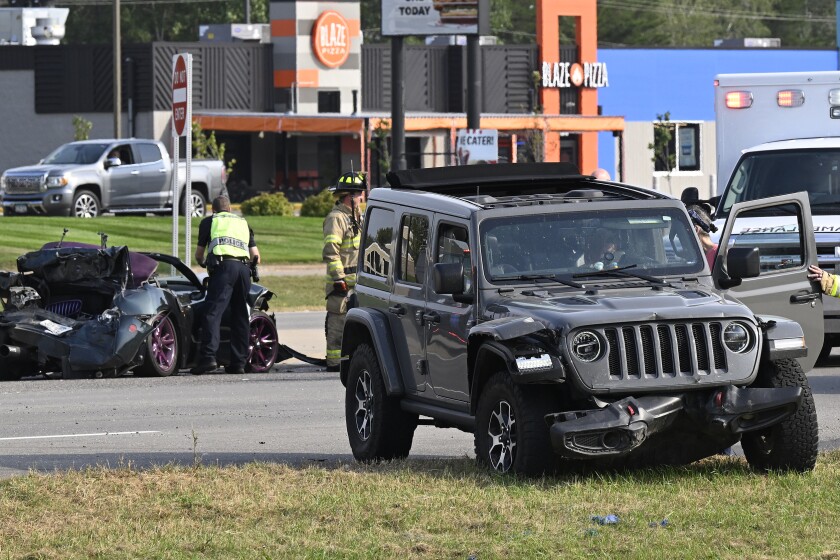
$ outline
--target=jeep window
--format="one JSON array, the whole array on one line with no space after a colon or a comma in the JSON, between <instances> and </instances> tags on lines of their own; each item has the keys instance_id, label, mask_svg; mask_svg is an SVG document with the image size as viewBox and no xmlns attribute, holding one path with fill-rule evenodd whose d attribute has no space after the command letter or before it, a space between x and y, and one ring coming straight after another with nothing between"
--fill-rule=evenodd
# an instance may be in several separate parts
<instances>
[{"instance_id":1,"label":"jeep window","mask_svg":"<svg viewBox=\"0 0 840 560\"><path fill-rule=\"evenodd\" d=\"M650 275L677 275L702 272L705 261L685 212L677 208L639 208L630 210L570 212L485 219L480 226L480 237L485 275L491 282L535 274L562 275L634 265L638 268L638 272Z\"/></svg>"},{"instance_id":2,"label":"jeep window","mask_svg":"<svg viewBox=\"0 0 840 560\"><path fill-rule=\"evenodd\" d=\"M436 263L461 263L464 271L464 294L471 294L473 291L471 254L469 246L467 229L461 226L445 223L441 223L438 229L438 241Z\"/></svg>"},{"instance_id":3,"label":"jeep window","mask_svg":"<svg viewBox=\"0 0 840 560\"><path fill-rule=\"evenodd\" d=\"M840 149L828 150L792 150L747 154L740 162L734 173L723 202L716 218L725 218L735 203L804 191L808 193L813 215L835 215L840 207ZM764 210L761 216L781 215L777 208Z\"/></svg>"},{"instance_id":4,"label":"jeep window","mask_svg":"<svg viewBox=\"0 0 840 560\"><path fill-rule=\"evenodd\" d=\"M762 209L749 210L739 213L732 231L738 234L730 236L730 246L759 247L760 267L762 275L776 271L804 267L806 263L804 252L806 245L805 240L801 239L802 221L798 205L787 204L777 207L781 215L786 216L768 221L766 210ZM759 216L762 220L755 220Z\"/></svg>"},{"instance_id":5,"label":"jeep window","mask_svg":"<svg viewBox=\"0 0 840 560\"><path fill-rule=\"evenodd\" d=\"M425 216L413 215L407 215L402 218L398 268L397 273L397 279L405 282L417 284L424 284L427 265L428 220Z\"/></svg>"},{"instance_id":6,"label":"jeep window","mask_svg":"<svg viewBox=\"0 0 840 560\"><path fill-rule=\"evenodd\" d=\"M363 245L363 272L385 279L389 276L391 269L391 247L393 239L393 233L394 215L393 211L379 208L373 208L367 218L367 225L366 234Z\"/></svg>"},{"instance_id":7,"label":"jeep window","mask_svg":"<svg viewBox=\"0 0 840 560\"><path fill-rule=\"evenodd\" d=\"M49 155L43 160L43 164L91 164L98 161L108 146L108 143L84 144L75 144L71 143L60 147Z\"/></svg>"}]
</instances>

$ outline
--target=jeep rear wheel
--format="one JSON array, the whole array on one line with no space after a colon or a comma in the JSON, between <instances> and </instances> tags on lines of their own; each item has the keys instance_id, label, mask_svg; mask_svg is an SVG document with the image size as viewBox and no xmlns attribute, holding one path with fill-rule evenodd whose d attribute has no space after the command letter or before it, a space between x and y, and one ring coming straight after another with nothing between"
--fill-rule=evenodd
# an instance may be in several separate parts
<instances>
[{"instance_id":1,"label":"jeep rear wheel","mask_svg":"<svg viewBox=\"0 0 840 560\"><path fill-rule=\"evenodd\" d=\"M351 359L348 371L345 404L346 425L350 444L354 457L359 461L366 462L405 458L409 453L417 423L417 416L404 412L400 407L399 400L387 395L382 373L373 348L366 344L358 346Z\"/></svg>"},{"instance_id":2,"label":"jeep rear wheel","mask_svg":"<svg viewBox=\"0 0 840 560\"><path fill-rule=\"evenodd\" d=\"M555 470L559 462L551 446L548 427L543 417L551 411L552 402L545 392L536 387L531 387L515 384L505 372L499 372L492 377L482 391L477 410L475 436L476 457L479 462L501 473L509 472L531 476L536 476Z\"/></svg>"},{"instance_id":3,"label":"jeep rear wheel","mask_svg":"<svg viewBox=\"0 0 840 560\"><path fill-rule=\"evenodd\" d=\"M813 470L818 452L818 425L815 404L808 380L797 361L789 359L774 361L763 366L753 387L802 387L804 392L800 406L795 413L778 424L766 429L744 434L741 443L747 460L752 467L760 471L781 470L789 470L801 472Z\"/></svg>"}]
</instances>

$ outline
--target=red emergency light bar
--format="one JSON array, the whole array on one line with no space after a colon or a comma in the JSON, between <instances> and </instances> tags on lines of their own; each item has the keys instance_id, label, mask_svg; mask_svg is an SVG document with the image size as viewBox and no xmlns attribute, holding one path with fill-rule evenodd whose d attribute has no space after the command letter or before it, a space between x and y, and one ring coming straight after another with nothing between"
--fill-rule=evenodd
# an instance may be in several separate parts
<instances>
[{"instance_id":1,"label":"red emergency light bar","mask_svg":"<svg viewBox=\"0 0 840 560\"><path fill-rule=\"evenodd\" d=\"M751 107L753 100L752 92L747 91L731 91L726 93L725 98L725 104L727 108L734 109L743 109Z\"/></svg>"}]
</instances>

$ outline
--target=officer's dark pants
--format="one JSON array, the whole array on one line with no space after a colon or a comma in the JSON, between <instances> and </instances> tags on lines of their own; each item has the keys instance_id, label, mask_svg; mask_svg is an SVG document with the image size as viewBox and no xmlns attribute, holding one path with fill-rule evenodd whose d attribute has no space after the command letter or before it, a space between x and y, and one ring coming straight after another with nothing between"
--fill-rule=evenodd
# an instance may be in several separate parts
<instances>
[{"instance_id":1,"label":"officer's dark pants","mask_svg":"<svg viewBox=\"0 0 840 560\"><path fill-rule=\"evenodd\" d=\"M249 338L249 312L246 298L251 286L250 270L247 264L238 260L223 260L214 270L210 277L205 309L199 354L199 363L206 363L214 361L220 342L220 328L223 312L230 305L230 365L236 367L245 365L248 356Z\"/></svg>"}]
</instances>

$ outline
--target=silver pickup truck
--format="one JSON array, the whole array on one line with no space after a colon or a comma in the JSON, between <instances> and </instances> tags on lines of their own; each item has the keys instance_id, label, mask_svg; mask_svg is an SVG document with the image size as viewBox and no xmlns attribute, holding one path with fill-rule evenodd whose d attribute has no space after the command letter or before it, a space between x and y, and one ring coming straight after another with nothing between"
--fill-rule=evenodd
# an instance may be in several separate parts
<instances>
[{"instance_id":1,"label":"silver pickup truck","mask_svg":"<svg viewBox=\"0 0 840 560\"><path fill-rule=\"evenodd\" d=\"M171 213L173 204L171 180L172 164L165 146L160 142L142 139L101 139L68 143L58 148L36 165L9 169L0 176L0 198L5 216L32 214L86 217L96 217L104 212L119 213ZM193 160L191 167L191 187L192 216L201 218L205 214L207 202L225 191L226 173L223 161L215 160ZM180 162L178 198L182 214L184 207L184 186L186 178L186 165Z\"/></svg>"}]
</instances>

